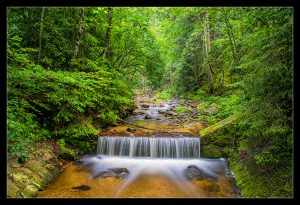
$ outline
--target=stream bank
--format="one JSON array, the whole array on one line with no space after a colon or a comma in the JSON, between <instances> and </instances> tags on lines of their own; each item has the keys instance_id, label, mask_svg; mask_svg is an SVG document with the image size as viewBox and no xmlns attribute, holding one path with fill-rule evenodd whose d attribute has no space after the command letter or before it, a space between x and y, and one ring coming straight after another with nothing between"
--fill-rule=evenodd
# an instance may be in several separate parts
<instances>
[{"instance_id":1,"label":"stream bank","mask_svg":"<svg viewBox=\"0 0 300 205\"><path fill-rule=\"evenodd\" d=\"M52 180L56 178L60 172L64 169L68 162L58 157L57 148L57 144L50 141L46 141L35 144L32 148L31 156L28 161L21 165L16 158L7 158L7 198L29 198L36 197L39 191L43 190Z\"/></svg>"}]
</instances>

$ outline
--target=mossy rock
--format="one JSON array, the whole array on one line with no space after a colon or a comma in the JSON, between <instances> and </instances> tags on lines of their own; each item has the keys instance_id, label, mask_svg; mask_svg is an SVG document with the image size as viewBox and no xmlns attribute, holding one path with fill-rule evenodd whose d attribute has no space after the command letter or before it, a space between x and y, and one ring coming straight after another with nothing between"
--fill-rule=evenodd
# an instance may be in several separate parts
<instances>
[{"instance_id":1,"label":"mossy rock","mask_svg":"<svg viewBox=\"0 0 300 205\"><path fill-rule=\"evenodd\" d=\"M29 177L33 175L33 171L27 168L21 168L23 169L19 171L22 171L26 176L30 176Z\"/></svg>"},{"instance_id":2,"label":"mossy rock","mask_svg":"<svg viewBox=\"0 0 300 205\"><path fill-rule=\"evenodd\" d=\"M237 119L236 115L232 115L227 118L208 127L200 131L200 133L199 133L201 137L203 136L210 135L219 129L223 128L227 125L230 124Z\"/></svg>"},{"instance_id":3,"label":"mossy rock","mask_svg":"<svg viewBox=\"0 0 300 205\"><path fill-rule=\"evenodd\" d=\"M43 189L45 185L47 182L47 180L46 180L40 176L39 175L35 175L30 179L30 183L36 186L38 187L36 188Z\"/></svg>"},{"instance_id":4,"label":"mossy rock","mask_svg":"<svg viewBox=\"0 0 300 205\"><path fill-rule=\"evenodd\" d=\"M12 176L13 180L19 187L23 187L29 183L29 179L28 176L24 175L26 174L20 173L13 173Z\"/></svg>"},{"instance_id":5,"label":"mossy rock","mask_svg":"<svg viewBox=\"0 0 300 205\"><path fill-rule=\"evenodd\" d=\"M215 145L211 144L207 145L205 145L201 147L201 157L208 158L221 158L222 156L221 148Z\"/></svg>"},{"instance_id":6,"label":"mossy rock","mask_svg":"<svg viewBox=\"0 0 300 205\"><path fill-rule=\"evenodd\" d=\"M22 197L26 198L30 198L35 197L38 193L38 188L36 186L32 185L29 185L25 187L25 188L21 193Z\"/></svg>"},{"instance_id":7,"label":"mossy rock","mask_svg":"<svg viewBox=\"0 0 300 205\"><path fill-rule=\"evenodd\" d=\"M44 180L45 178L45 180L47 183L51 181L54 177L53 174L49 173L48 171L44 169L45 170L40 170L42 171L38 173Z\"/></svg>"},{"instance_id":8,"label":"mossy rock","mask_svg":"<svg viewBox=\"0 0 300 205\"><path fill-rule=\"evenodd\" d=\"M52 164L47 164L45 167L50 173L55 174L60 170L55 166Z\"/></svg>"},{"instance_id":9,"label":"mossy rock","mask_svg":"<svg viewBox=\"0 0 300 205\"><path fill-rule=\"evenodd\" d=\"M8 180L7 185L7 196L10 198L14 198L18 197L18 192L21 190L10 180Z\"/></svg>"}]
</instances>

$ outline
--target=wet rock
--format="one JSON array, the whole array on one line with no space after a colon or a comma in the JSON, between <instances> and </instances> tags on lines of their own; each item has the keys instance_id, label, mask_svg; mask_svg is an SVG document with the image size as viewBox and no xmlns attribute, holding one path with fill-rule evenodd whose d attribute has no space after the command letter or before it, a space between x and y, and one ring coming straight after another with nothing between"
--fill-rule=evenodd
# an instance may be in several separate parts
<instances>
[{"instance_id":1,"label":"wet rock","mask_svg":"<svg viewBox=\"0 0 300 205\"><path fill-rule=\"evenodd\" d=\"M144 113L145 112L138 111L137 112L133 112L134 115L143 115Z\"/></svg>"},{"instance_id":2,"label":"wet rock","mask_svg":"<svg viewBox=\"0 0 300 205\"><path fill-rule=\"evenodd\" d=\"M95 174L93 178L95 179L96 178L114 177L119 178L125 178L129 173L128 169L126 168L109 168L111 169L102 170L96 174Z\"/></svg>"},{"instance_id":3,"label":"wet rock","mask_svg":"<svg viewBox=\"0 0 300 205\"><path fill-rule=\"evenodd\" d=\"M149 108L151 106L147 104L141 104L141 107L144 108Z\"/></svg>"},{"instance_id":4,"label":"wet rock","mask_svg":"<svg viewBox=\"0 0 300 205\"><path fill-rule=\"evenodd\" d=\"M145 119L153 119L153 117L148 114L146 114L145 117Z\"/></svg>"},{"instance_id":5,"label":"wet rock","mask_svg":"<svg viewBox=\"0 0 300 205\"><path fill-rule=\"evenodd\" d=\"M197 180L202 180L206 179L210 181L216 181L218 177L214 176L203 169L198 167L194 165L190 165L184 170L186 178L190 180L196 179Z\"/></svg>"},{"instance_id":6,"label":"wet rock","mask_svg":"<svg viewBox=\"0 0 300 205\"><path fill-rule=\"evenodd\" d=\"M81 186L72 187L72 189L76 189L84 191L87 191L91 189L89 186L85 185L81 185Z\"/></svg>"},{"instance_id":7,"label":"wet rock","mask_svg":"<svg viewBox=\"0 0 300 205\"><path fill-rule=\"evenodd\" d=\"M178 114L174 112L170 111L169 111L165 113L165 116L168 116L166 117L171 116L177 116Z\"/></svg>"},{"instance_id":8,"label":"wet rock","mask_svg":"<svg viewBox=\"0 0 300 205\"><path fill-rule=\"evenodd\" d=\"M217 184L215 183L211 183L213 184L204 187L204 190L211 192L219 192L220 190L220 186Z\"/></svg>"},{"instance_id":9,"label":"wet rock","mask_svg":"<svg viewBox=\"0 0 300 205\"><path fill-rule=\"evenodd\" d=\"M159 115L160 114L163 114L167 112L164 110L158 110Z\"/></svg>"},{"instance_id":10,"label":"wet rock","mask_svg":"<svg viewBox=\"0 0 300 205\"><path fill-rule=\"evenodd\" d=\"M128 127L127 130L128 132L132 132L137 131L135 130L137 129Z\"/></svg>"}]
</instances>

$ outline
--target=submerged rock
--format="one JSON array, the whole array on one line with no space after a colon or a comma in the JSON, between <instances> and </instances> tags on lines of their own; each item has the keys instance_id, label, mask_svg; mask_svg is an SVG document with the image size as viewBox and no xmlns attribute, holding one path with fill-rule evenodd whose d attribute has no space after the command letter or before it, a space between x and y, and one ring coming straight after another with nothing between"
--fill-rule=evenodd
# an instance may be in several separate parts
<instances>
[{"instance_id":1,"label":"submerged rock","mask_svg":"<svg viewBox=\"0 0 300 205\"><path fill-rule=\"evenodd\" d=\"M72 187L72 189L76 189L86 191L92 189L88 186L86 185L82 185L80 186Z\"/></svg>"},{"instance_id":2,"label":"submerged rock","mask_svg":"<svg viewBox=\"0 0 300 205\"><path fill-rule=\"evenodd\" d=\"M211 192L219 192L220 190L220 186L218 184L214 183L213 183L209 185L204 187L204 190Z\"/></svg>"},{"instance_id":3,"label":"submerged rock","mask_svg":"<svg viewBox=\"0 0 300 205\"><path fill-rule=\"evenodd\" d=\"M164 110L158 110L159 115L160 114L163 114L167 112Z\"/></svg>"},{"instance_id":4,"label":"submerged rock","mask_svg":"<svg viewBox=\"0 0 300 205\"><path fill-rule=\"evenodd\" d=\"M146 114L145 117L145 119L153 119L153 117L148 114Z\"/></svg>"},{"instance_id":5,"label":"submerged rock","mask_svg":"<svg viewBox=\"0 0 300 205\"><path fill-rule=\"evenodd\" d=\"M109 168L111 169L102 170L96 174L95 174L93 178L95 179L96 178L114 177L119 178L125 178L129 173L128 169L126 168Z\"/></svg>"},{"instance_id":6,"label":"submerged rock","mask_svg":"<svg viewBox=\"0 0 300 205\"><path fill-rule=\"evenodd\" d=\"M210 181L216 181L218 177L211 174L206 171L205 170L194 165L189 165L184 171L186 178L190 180L196 179L197 180L202 180L206 179Z\"/></svg>"},{"instance_id":7,"label":"submerged rock","mask_svg":"<svg viewBox=\"0 0 300 205\"><path fill-rule=\"evenodd\" d=\"M141 107L144 108L149 108L151 106L147 104L141 104Z\"/></svg>"}]
</instances>

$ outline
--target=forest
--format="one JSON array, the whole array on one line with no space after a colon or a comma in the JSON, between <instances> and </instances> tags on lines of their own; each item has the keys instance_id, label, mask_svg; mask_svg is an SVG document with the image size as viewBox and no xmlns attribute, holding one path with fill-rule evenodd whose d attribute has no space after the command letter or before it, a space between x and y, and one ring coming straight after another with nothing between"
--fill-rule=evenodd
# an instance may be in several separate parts
<instances>
[{"instance_id":1,"label":"forest","mask_svg":"<svg viewBox=\"0 0 300 205\"><path fill-rule=\"evenodd\" d=\"M203 145L210 147L205 156L213 158L223 157L227 159L244 197L264 198L293 197L293 31L293 9L276 7L108 7L66 7L56 8L48 7L14 8L7 8L7 156L24 165L31 157L32 146L37 143L47 141L56 142L61 150L73 161L94 151L97 144L97 139L105 128L119 125L136 107L134 98L152 93L157 100L166 101L172 99L189 100L197 103L198 115L193 117L207 122L207 129L201 130L198 135ZM215 131L208 130L214 125L229 118L235 120ZM179 113L184 113L186 109L184 102L175 109ZM212 113L205 113L208 108Z\"/></svg>"}]
</instances>

